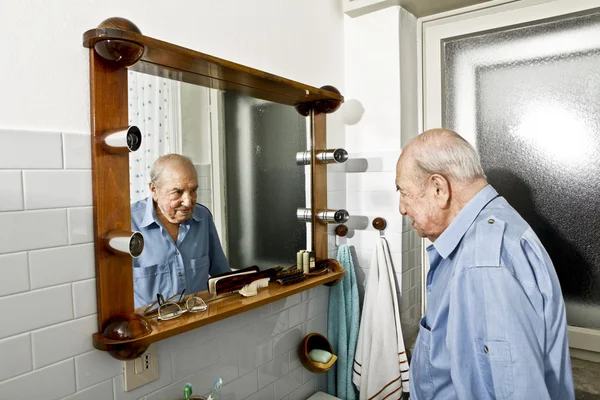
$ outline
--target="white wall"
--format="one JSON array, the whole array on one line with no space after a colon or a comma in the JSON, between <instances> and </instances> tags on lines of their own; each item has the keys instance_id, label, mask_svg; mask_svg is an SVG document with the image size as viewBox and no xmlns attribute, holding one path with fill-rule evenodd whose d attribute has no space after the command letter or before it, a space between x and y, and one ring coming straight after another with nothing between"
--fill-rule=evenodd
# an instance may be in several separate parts
<instances>
[{"instance_id":1,"label":"white wall","mask_svg":"<svg viewBox=\"0 0 600 400\"><path fill-rule=\"evenodd\" d=\"M89 83L88 50L81 46L82 33L110 16L122 16L135 22L144 34L316 86L332 84L344 92L343 43L343 20L340 1L246 0L182 0L177 2L97 0L64 0L56 3L39 0L5 0L0 3L0 35L5 38L0 58L3 80L0 102L0 241L0 399L169 399L180 398L186 381L193 383L196 394L206 392L219 374L226 383L224 399L303 399L324 385L324 376L316 376L301 368L295 352L303 334L326 330L327 288L319 288L159 343L159 380L128 393L122 390L121 363L91 347L91 333L96 331L89 136ZM343 126L338 116L328 120L331 144L343 141Z\"/></svg>"},{"instance_id":2,"label":"white wall","mask_svg":"<svg viewBox=\"0 0 600 400\"><path fill-rule=\"evenodd\" d=\"M329 188L340 190L329 194L330 207L346 207L351 216L349 223L350 232L346 239L340 239L338 243L346 243L354 248L357 263L356 270L360 294L364 296L364 281L369 271L372 252L379 234L371 225L374 218L383 217L387 222L385 234L388 241L397 275L403 281L399 293L401 300L401 318L406 339L417 332L421 299L420 241L408 220L399 214L399 197L395 187L395 168L402 144L417 134L416 18L399 7L391 7L355 18L345 17L345 98L347 103L340 109L342 116L351 99L359 100L364 110L362 118L357 124L346 126L345 147L350 154L350 160L342 167L330 167Z\"/></svg>"}]
</instances>

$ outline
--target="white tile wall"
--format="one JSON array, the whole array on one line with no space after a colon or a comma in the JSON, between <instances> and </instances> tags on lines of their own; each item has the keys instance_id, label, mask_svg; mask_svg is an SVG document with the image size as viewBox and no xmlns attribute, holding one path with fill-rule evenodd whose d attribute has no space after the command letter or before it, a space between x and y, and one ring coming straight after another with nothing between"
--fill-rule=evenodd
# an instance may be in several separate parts
<instances>
[{"instance_id":1,"label":"white tile wall","mask_svg":"<svg viewBox=\"0 0 600 400\"><path fill-rule=\"evenodd\" d=\"M95 315L83 318L73 320L34 331L31 333L34 367L37 369L77 355L92 350L92 345L90 339L91 335L97 331L97 321Z\"/></svg>"},{"instance_id":2,"label":"white tile wall","mask_svg":"<svg viewBox=\"0 0 600 400\"><path fill-rule=\"evenodd\" d=\"M87 279L94 278L95 274L94 247L93 243L33 251L29 252L29 262L31 285L32 289L34 289Z\"/></svg>"},{"instance_id":3,"label":"white tile wall","mask_svg":"<svg viewBox=\"0 0 600 400\"><path fill-rule=\"evenodd\" d=\"M59 169L63 168L61 134L56 132L32 132L0 129L0 158L0 169Z\"/></svg>"},{"instance_id":4,"label":"white tile wall","mask_svg":"<svg viewBox=\"0 0 600 400\"><path fill-rule=\"evenodd\" d=\"M91 169L91 157L89 156L91 153L91 138L89 134L71 133L63 133L64 163L64 167L67 169Z\"/></svg>"},{"instance_id":5,"label":"white tile wall","mask_svg":"<svg viewBox=\"0 0 600 400\"><path fill-rule=\"evenodd\" d=\"M25 209L40 209L64 207L92 206L92 193L91 170L67 170L53 171L45 170L39 171L23 171Z\"/></svg>"},{"instance_id":6,"label":"white tile wall","mask_svg":"<svg viewBox=\"0 0 600 400\"><path fill-rule=\"evenodd\" d=\"M0 213L0 225L4 228L0 230L0 254L51 247L67 245L67 227L66 210L62 209L48 210Z\"/></svg>"},{"instance_id":7,"label":"white tile wall","mask_svg":"<svg viewBox=\"0 0 600 400\"><path fill-rule=\"evenodd\" d=\"M22 171L0 171L0 187L2 187L2 191L0 193L0 211L12 211L23 210L24 207L23 202L22 175Z\"/></svg>"},{"instance_id":8,"label":"white tile wall","mask_svg":"<svg viewBox=\"0 0 600 400\"><path fill-rule=\"evenodd\" d=\"M25 291L30 290L29 275L28 262L26 253L12 253L14 254L0 255L0 276L4 277L0 281L0 297Z\"/></svg>"},{"instance_id":9,"label":"white tile wall","mask_svg":"<svg viewBox=\"0 0 600 400\"><path fill-rule=\"evenodd\" d=\"M79 208L71 208L67 210L68 220L68 240L69 244L76 244L92 242L94 238L93 227L93 211L92 207L83 207Z\"/></svg>"},{"instance_id":10,"label":"white tile wall","mask_svg":"<svg viewBox=\"0 0 600 400\"><path fill-rule=\"evenodd\" d=\"M2 381L28 372L33 369L32 358L31 336L29 332L25 334L14 336L0 342L0 360L11 360L11 362L4 362L0 363L0 381Z\"/></svg>"}]
</instances>

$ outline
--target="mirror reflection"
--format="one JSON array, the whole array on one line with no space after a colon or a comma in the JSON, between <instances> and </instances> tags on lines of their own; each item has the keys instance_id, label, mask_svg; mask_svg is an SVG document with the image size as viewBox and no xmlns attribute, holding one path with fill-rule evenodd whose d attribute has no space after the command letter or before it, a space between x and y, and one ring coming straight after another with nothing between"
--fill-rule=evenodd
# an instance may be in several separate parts
<instances>
[{"instance_id":1,"label":"mirror reflection","mask_svg":"<svg viewBox=\"0 0 600 400\"><path fill-rule=\"evenodd\" d=\"M142 132L142 147L130 155L130 193L132 212L132 230L138 230L144 235L145 247L141 256L133 261L135 308L155 302L159 293L165 299L183 291L188 294L206 290L208 278L229 271L255 266L264 269L295 264L297 251L307 248L307 225L296 221L296 209L307 206L309 198L306 184L308 168L295 165L296 153L307 149L307 119L299 115L292 107L136 72L128 71L129 124L138 126Z\"/></svg>"}]
</instances>

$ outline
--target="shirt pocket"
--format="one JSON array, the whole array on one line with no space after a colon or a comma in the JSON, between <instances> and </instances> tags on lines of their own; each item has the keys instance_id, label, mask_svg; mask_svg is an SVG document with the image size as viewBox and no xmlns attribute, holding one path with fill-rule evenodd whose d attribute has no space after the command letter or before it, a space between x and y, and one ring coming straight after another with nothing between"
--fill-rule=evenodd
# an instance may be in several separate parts
<instances>
[{"instance_id":1,"label":"shirt pocket","mask_svg":"<svg viewBox=\"0 0 600 400\"><path fill-rule=\"evenodd\" d=\"M410 368L410 377L411 393L412 397L422 400L432 399L434 386L433 382L432 373L430 349L431 339L431 331L425 325L424 318L420 321L418 339L412 356Z\"/></svg>"},{"instance_id":2,"label":"shirt pocket","mask_svg":"<svg viewBox=\"0 0 600 400\"><path fill-rule=\"evenodd\" d=\"M135 303L137 307L149 304L156 301L158 292L167 298L172 293L171 273L171 269L168 264L157 264L145 267L133 267L134 289Z\"/></svg>"},{"instance_id":3,"label":"shirt pocket","mask_svg":"<svg viewBox=\"0 0 600 400\"><path fill-rule=\"evenodd\" d=\"M201 291L207 290L207 283L210 264L210 259L208 255L206 255L199 258L190 260L190 279L188 282L187 294L195 293Z\"/></svg>"},{"instance_id":4,"label":"shirt pocket","mask_svg":"<svg viewBox=\"0 0 600 400\"><path fill-rule=\"evenodd\" d=\"M477 338L476 343L477 348L476 350L481 371L480 372L487 390L491 394L497 398L507 398L514 392L511 350L509 342L500 340L485 340Z\"/></svg>"}]
</instances>

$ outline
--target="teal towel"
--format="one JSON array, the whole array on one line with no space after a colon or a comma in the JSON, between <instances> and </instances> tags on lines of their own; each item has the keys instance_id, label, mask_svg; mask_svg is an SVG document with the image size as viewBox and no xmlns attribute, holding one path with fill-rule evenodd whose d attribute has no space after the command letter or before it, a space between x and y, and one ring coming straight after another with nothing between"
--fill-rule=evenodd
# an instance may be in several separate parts
<instances>
[{"instance_id":1,"label":"teal towel","mask_svg":"<svg viewBox=\"0 0 600 400\"><path fill-rule=\"evenodd\" d=\"M337 259L346 271L341 283L331 288L330 292L328 316L328 338L338 359L334 366L329 370L327 378L328 383L327 390L329 394L345 400L355 400L358 396L352 381L352 369L358 337L359 327L359 298L355 272L350 249L347 245L341 245L338 249Z\"/></svg>"}]
</instances>

